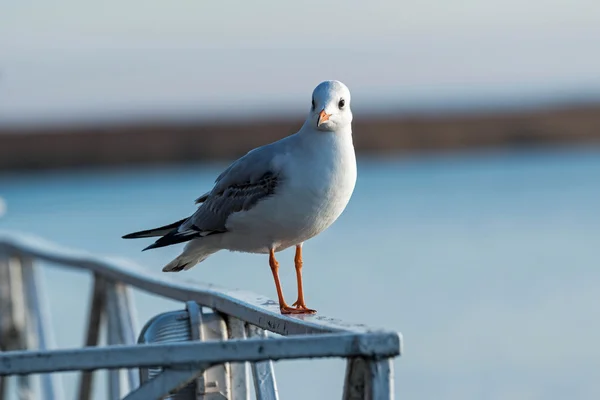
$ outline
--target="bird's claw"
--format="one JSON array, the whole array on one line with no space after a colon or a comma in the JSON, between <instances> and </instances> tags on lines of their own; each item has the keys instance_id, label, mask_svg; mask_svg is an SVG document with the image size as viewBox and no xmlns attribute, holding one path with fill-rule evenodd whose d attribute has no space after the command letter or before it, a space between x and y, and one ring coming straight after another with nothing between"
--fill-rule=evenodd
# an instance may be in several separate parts
<instances>
[{"instance_id":1,"label":"bird's claw","mask_svg":"<svg viewBox=\"0 0 600 400\"><path fill-rule=\"evenodd\" d=\"M295 301L297 302L293 303L292 307L286 305L280 308L282 314L314 314L317 312L316 310L307 308L305 304Z\"/></svg>"}]
</instances>

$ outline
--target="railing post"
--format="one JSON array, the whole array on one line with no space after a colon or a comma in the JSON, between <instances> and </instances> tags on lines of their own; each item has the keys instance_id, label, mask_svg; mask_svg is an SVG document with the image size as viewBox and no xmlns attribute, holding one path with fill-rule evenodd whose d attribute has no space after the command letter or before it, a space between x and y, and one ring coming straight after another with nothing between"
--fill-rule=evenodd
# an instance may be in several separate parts
<instances>
[{"instance_id":1,"label":"railing post","mask_svg":"<svg viewBox=\"0 0 600 400\"><path fill-rule=\"evenodd\" d=\"M205 386L205 399L220 398L215 394L218 393L227 399L231 399L231 372L229 363L223 363L211 367L204 372ZM227 340L227 326L221 314L215 312L204 314L201 306L200 309L204 322L201 326L202 332L202 341L213 340ZM207 321L208 317L212 317L211 320Z\"/></svg>"},{"instance_id":2,"label":"railing post","mask_svg":"<svg viewBox=\"0 0 600 400\"><path fill-rule=\"evenodd\" d=\"M40 278L39 271L34 264L32 259L28 257L20 257L21 269L25 289L24 293L26 298L29 333L32 343L28 347L36 347L40 350L46 350L56 348L50 313L48 300L46 295L44 281ZM57 374L42 374L40 378L42 397L47 400L60 400L64 399L64 393L61 376Z\"/></svg>"},{"instance_id":3,"label":"railing post","mask_svg":"<svg viewBox=\"0 0 600 400\"><path fill-rule=\"evenodd\" d=\"M32 377L29 375L17 376L17 398L20 400L35 400L39 397L37 397L32 384Z\"/></svg>"},{"instance_id":4,"label":"railing post","mask_svg":"<svg viewBox=\"0 0 600 400\"><path fill-rule=\"evenodd\" d=\"M392 400L394 395L393 388L393 369L392 360L387 358L379 360L357 357L348 359L342 400Z\"/></svg>"},{"instance_id":5,"label":"railing post","mask_svg":"<svg viewBox=\"0 0 600 400\"><path fill-rule=\"evenodd\" d=\"M201 307L197 303L189 300L186 304L186 309L189 317L190 337L191 341L200 341L204 340L202 327L203 323L203 317L201 311ZM206 390L205 383L205 373L203 372L196 377L195 381L195 385L196 397L203 396Z\"/></svg>"},{"instance_id":6,"label":"railing post","mask_svg":"<svg viewBox=\"0 0 600 400\"><path fill-rule=\"evenodd\" d=\"M107 284L108 305L109 315L108 323L109 327L109 332L114 328L115 344L124 344L131 345L136 343L136 338L138 330L137 325L137 320L134 303L131 298L131 291L129 287L119 282ZM139 374L137 370L133 369L127 369L127 380L130 391L139 386Z\"/></svg>"},{"instance_id":7,"label":"railing post","mask_svg":"<svg viewBox=\"0 0 600 400\"><path fill-rule=\"evenodd\" d=\"M136 324L133 307L128 289L124 284L117 282L106 282L108 318L108 332L107 336L109 345L122 344L126 344L131 345L136 343ZM121 370L111 370L109 373L109 391L111 394L111 398L121 398L124 391L121 387ZM127 375L128 379L127 384L129 391L139 386L139 375L135 369L127 369Z\"/></svg>"},{"instance_id":8,"label":"railing post","mask_svg":"<svg viewBox=\"0 0 600 400\"><path fill-rule=\"evenodd\" d=\"M393 364L391 359L387 358L386 359L376 360L370 360L368 363L368 372L366 390L366 398L369 400L394 400L393 371Z\"/></svg>"},{"instance_id":9,"label":"railing post","mask_svg":"<svg viewBox=\"0 0 600 400\"><path fill-rule=\"evenodd\" d=\"M227 340L227 327L221 315L217 313L204 313L202 307L195 302L189 300L186 304L189 317L191 331L192 335L191 339L196 341L217 340ZM196 394L198 399L224 398L231 399L231 384L229 363L222 363L224 364L215 365L207 369L200 375L196 379Z\"/></svg>"},{"instance_id":10,"label":"railing post","mask_svg":"<svg viewBox=\"0 0 600 400\"><path fill-rule=\"evenodd\" d=\"M35 326L36 322L34 313L38 311L34 308L39 305L28 301L27 297L31 295L29 286L31 278L26 275L26 268L22 259L13 255L5 254L1 257L0 266L0 304L2 308L0 312L0 341L3 345L4 350L17 350L33 348L37 345ZM30 375L17 376L17 391L19 400L36 399L32 378ZM1 395L5 395L6 381L2 381ZM42 377L47 379L47 374ZM53 395L52 391L49 396Z\"/></svg>"},{"instance_id":11,"label":"railing post","mask_svg":"<svg viewBox=\"0 0 600 400\"><path fill-rule=\"evenodd\" d=\"M279 399L273 364L271 360L267 361L257 362L251 364L254 384L257 400L277 400ZM252 325L248 325L248 337L252 337L267 338L267 332L259 327Z\"/></svg>"},{"instance_id":12,"label":"railing post","mask_svg":"<svg viewBox=\"0 0 600 400\"><path fill-rule=\"evenodd\" d=\"M366 377L367 371L366 361L365 359L358 357L347 359L343 393L342 400L364 400L365 398Z\"/></svg>"},{"instance_id":13,"label":"railing post","mask_svg":"<svg viewBox=\"0 0 600 400\"><path fill-rule=\"evenodd\" d=\"M231 388L232 400L250 400L249 386L248 373L249 365L246 361L245 363L231 363L230 368ZM228 329L228 335L230 339L246 339L246 325L243 321L233 317L228 317L228 321L227 325Z\"/></svg>"},{"instance_id":14,"label":"railing post","mask_svg":"<svg viewBox=\"0 0 600 400\"><path fill-rule=\"evenodd\" d=\"M85 343L85 347L97 346L99 341L101 326L105 312L106 300L106 294L104 280L95 274L93 284L93 289L91 294ZM90 400L92 396L93 379L94 375L93 371L84 371L81 375L77 400Z\"/></svg>"},{"instance_id":15,"label":"railing post","mask_svg":"<svg viewBox=\"0 0 600 400\"><path fill-rule=\"evenodd\" d=\"M26 312L23 293L24 293L23 278L21 272L21 266L17 259L4 252L0 253L0 345L4 351L19 349L25 347L24 334L26 327Z\"/></svg>"},{"instance_id":16,"label":"railing post","mask_svg":"<svg viewBox=\"0 0 600 400\"><path fill-rule=\"evenodd\" d=\"M7 351L14 350L21 347L22 343L21 336L25 328L24 310L21 304L15 296L15 291L22 290L21 276L10 264L9 255L4 252L0 252L0 351ZM8 381L8 377L0 377L0 400L5 400L7 393Z\"/></svg>"}]
</instances>

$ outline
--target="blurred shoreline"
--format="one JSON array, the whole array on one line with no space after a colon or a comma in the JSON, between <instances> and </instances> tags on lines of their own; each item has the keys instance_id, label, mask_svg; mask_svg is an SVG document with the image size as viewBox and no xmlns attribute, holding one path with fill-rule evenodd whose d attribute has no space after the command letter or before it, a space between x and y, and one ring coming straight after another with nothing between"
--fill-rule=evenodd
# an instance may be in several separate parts
<instances>
[{"instance_id":1,"label":"blurred shoreline","mask_svg":"<svg viewBox=\"0 0 600 400\"><path fill-rule=\"evenodd\" d=\"M293 118L273 121L266 118L227 122L152 120L146 119L137 121L94 123L44 127L0 127L0 171L109 166L128 166L237 158L256 146L274 141L297 131L304 121ZM600 145L600 104L595 105L552 107L514 111L465 113L393 114L355 117L353 137L359 154L386 154L479 149L510 148L569 145Z\"/></svg>"}]
</instances>

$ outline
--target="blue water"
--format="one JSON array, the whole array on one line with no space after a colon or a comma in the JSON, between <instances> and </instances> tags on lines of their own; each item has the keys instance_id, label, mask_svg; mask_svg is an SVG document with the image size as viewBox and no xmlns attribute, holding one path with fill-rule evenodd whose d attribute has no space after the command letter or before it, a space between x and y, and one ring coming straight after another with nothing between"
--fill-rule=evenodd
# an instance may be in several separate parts
<instances>
[{"instance_id":1,"label":"blue water","mask_svg":"<svg viewBox=\"0 0 600 400\"><path fill-rule=\"evenodd\" d=\"M598 250L600 243L600 150L575 150L426 156L379 159L359 159L359 177L355 193L345 213L333 227L305 245L305 288L308 305L327 315L403 332L406 352L395 364L397 398L424 399L600 399L600 317L600 274ZM0 194L7 202L8 214L0 220L0 229L13 229L37 234L68 246L132 258L154 273L179 252L177 247L141 253L146 241L122 241L121 234L173 221L193 211L193 200L207 189L224 164L196 164L128 170L89 170L0 176ZM45 271L59 347L79 346L82 341L89 282L85 275L55 268ZM265 256L221 252L180 276L276 296ZM341 360L276 363L282 399L339 399L344 370ZM140 324L160 311L181 307L174 303L136 292ZM280 254L284 288L290 300L296 295L291 251Z\"/></svg>"}]
</instances>

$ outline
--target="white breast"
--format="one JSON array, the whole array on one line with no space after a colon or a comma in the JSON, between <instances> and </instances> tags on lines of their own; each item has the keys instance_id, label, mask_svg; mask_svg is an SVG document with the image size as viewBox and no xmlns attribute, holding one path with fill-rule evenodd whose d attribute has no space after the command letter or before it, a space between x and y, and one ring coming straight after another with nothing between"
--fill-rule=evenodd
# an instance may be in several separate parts
<instances>
[{"instance_id":1,"label":"white breast","mask_svg":"<svg viewBox=\"0 0 600 400\"><path fill-rule=\"evenodd\" d=\"M225 239L224 247L234 250L265 253L272 246L279 250L301 243L320 233L332 224L342 213L351 197L356 181L356 161L351 135L342 135L335 133L314 132L297 138L297 142L287 153L278 156L273 160L282 171L282 182L273 196L261 202L254 208L246 212L232 215L228 221L229 238Z\"/></svg>"}]
</instances>

